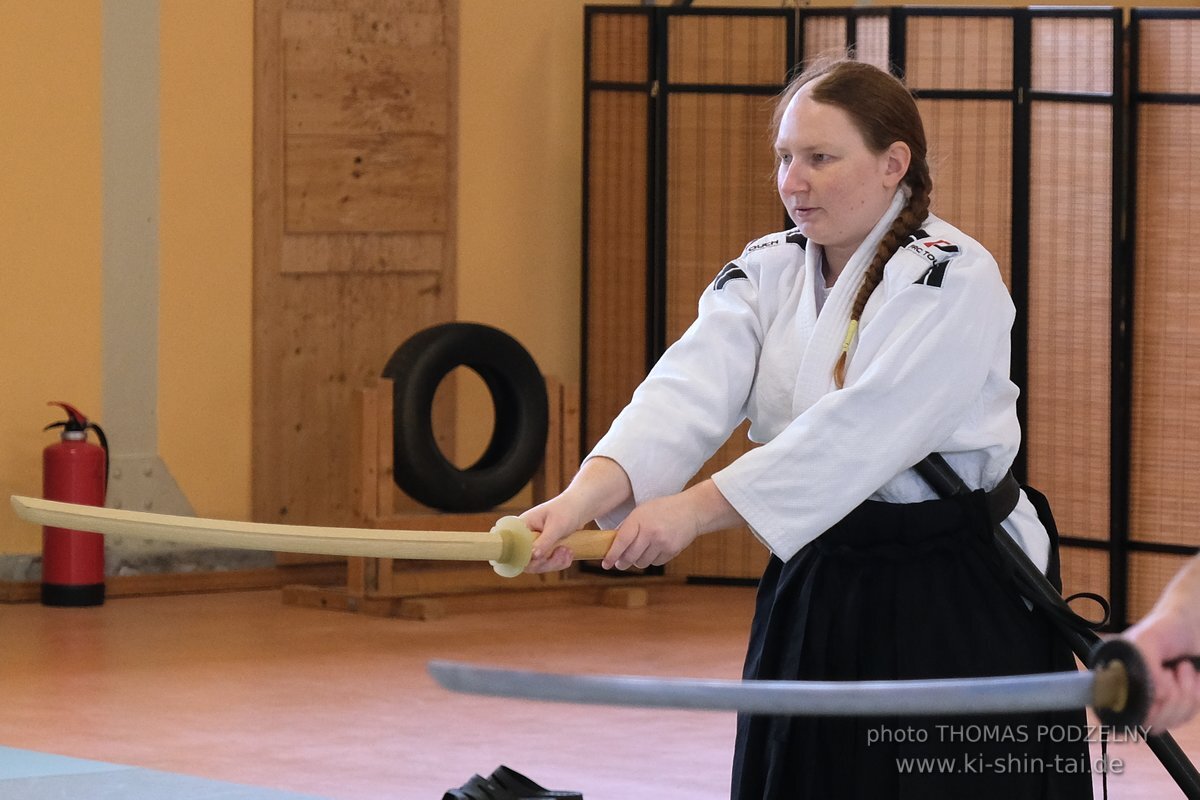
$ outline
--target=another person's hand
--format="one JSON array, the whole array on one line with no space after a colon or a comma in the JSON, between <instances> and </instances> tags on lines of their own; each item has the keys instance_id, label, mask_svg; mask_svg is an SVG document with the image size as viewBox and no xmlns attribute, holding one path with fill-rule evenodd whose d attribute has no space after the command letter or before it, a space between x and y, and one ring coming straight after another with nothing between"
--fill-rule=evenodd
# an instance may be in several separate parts
<instances>
[{"instance_id":1,"label":"another person's hand","mask_svg":"<svg viewBox=\"0 0 1200 800\"><path fill-rule=\"evenodd\" d=\"M1200 633L1185 615L1165 609L1157 609L1125 632L1124 637L1137 646L1147 665L1153 693L1153 701L1145 724L1158 731L1170 728L1192 718L1200 709L1200 678L1190 660L1185 659L1170 667L1164 666L1163 662L1200 652Z\"/></svg>"}]
</instances>

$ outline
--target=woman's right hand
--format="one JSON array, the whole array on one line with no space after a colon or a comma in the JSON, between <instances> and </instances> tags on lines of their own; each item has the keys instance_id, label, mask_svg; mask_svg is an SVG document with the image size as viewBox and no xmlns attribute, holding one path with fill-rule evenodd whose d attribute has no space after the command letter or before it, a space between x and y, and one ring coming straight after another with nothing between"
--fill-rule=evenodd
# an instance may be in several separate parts
<instances>
[{"instance_id":1,"label":"woman's right hand","mask_svg":"<svg viewBox=\"0 0 1200 800\"><path fill-rule=\"evenodd\" d=\"M582 512L569 489L558 496L523 513L520 517L530 529L538 534L534 541L531 562L525 567L525 572L540 573L565 569L572 563L573 555L567 547L557 544L560 540L582 528L591 519Z\"/></svg>"},{"instance_id":2,"label":"woman's right hand","mask_svg":"<svg viewBox=\"0 0 1200 800\"><path fill-rule=\"evenodd\" d=\"M628 476L620 465L605 456L588 458L565 491L523 513L520 517L538 536L534 541L531 561L526 567L526 572L537 573L564 569L571 564L573 556L569 549L558 544L565 537L583 528L586 524L626 502L632 495L632 486Z\"/></svg>"}]
</instances>

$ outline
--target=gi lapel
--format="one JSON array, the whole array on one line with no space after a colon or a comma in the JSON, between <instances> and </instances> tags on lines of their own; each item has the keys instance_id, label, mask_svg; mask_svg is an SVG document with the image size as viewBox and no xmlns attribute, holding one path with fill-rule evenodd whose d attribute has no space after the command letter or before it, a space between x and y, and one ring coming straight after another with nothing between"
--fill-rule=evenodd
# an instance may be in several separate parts
<instances>
[{"instance_id":1,"label":"gi lapel","mask_svg":"<svg viewBox=\"0 0 1200 800\"><path fill-rule=\"evenodd\" d=\"M833 288L817 320L801 361L793 397L792 414L798 416L835 388L833 373L849 323L851 310L863 276L879 243L907 202L909 194L905 188L896 193L889 208L852 256ZM812 282L823 280L820 270L822 248L811 243L806 249L805 280ZM855 347L852 342L851 356Z\"/></svg>"}]
</instances>

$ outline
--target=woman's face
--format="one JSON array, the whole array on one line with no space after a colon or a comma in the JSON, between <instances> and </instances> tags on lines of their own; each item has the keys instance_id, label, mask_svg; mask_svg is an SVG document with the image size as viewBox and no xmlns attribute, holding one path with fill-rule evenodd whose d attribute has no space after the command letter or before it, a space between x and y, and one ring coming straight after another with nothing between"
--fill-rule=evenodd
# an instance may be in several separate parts
<instances>
[{"instance_id":1,"label":"woman's face","mask_svg":"<svg viewBox=\"0 0 1200 800\"><path fill-rule=\"evenodd\" d=\"M873 153L847 114L838 107L811 99L811 83L801 88L789 103L782 117L775 146L778 159L777 183L780 196L792 220L808 239L823 246L831 268L838 273L888 208L909 163L909 147L898 141L881 154Z\"/></svg>"}]
</instances>

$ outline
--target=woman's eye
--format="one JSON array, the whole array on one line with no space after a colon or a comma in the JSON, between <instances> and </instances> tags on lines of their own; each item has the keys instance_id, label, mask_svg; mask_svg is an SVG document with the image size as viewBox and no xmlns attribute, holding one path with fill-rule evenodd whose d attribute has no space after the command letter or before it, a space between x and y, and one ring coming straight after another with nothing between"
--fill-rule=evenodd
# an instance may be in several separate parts
<instances>
[{"instance_id":1,"label":"woman's eye","mask_svg":"<svg viewBox=\"0 0 1200 800\"><path fill-rule=\"evenodd\" d=\"M820 153L814 153L811 157L812 162L815 164L820 164L827 163L831 158L828 154Z\"/></svg>"},{"instance_id":2,"label":"woman's eye","mask_svg":"<svg viewBox=\"0 0 1200 800\"><path fill-rule=\"evenodd\" d=\"M792 158L789 154L779 154L778 157L780 164L788 164L791 162Z\"/></svg>"}]
</instances>

